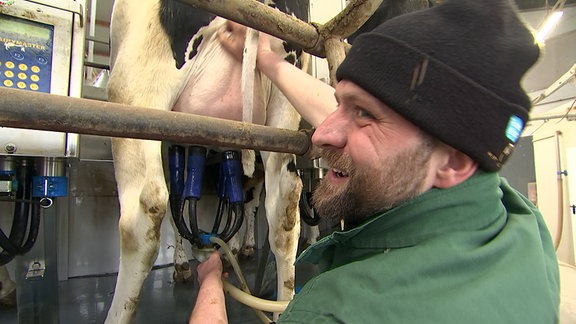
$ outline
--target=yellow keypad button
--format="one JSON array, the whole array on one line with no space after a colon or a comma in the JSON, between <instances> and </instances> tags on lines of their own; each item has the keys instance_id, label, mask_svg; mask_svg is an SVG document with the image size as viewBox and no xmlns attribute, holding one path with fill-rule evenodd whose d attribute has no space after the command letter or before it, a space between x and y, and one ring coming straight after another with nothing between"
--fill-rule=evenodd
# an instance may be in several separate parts
<instances>
[{"instance_id":1,"label":"yellow keypad button","mask_svg":"<svg viewBox=\"0 0 576 324\"><path fill-rule=\"evenodd\" d=\"M37 73L41 70L40 69L38 66L32 66L31 69L32 72Z\"/></svg>"},{"instance_id":2,"label":"yellow keypad button","mask_svg":"<svg viewBox=\"0 0 576 324\"><path fill-rule=\"evenodd\" d=\"M19 66L18 66L20 70L25 71L26 71L28 70L28 66L25 64L19 64Z\"/></svg>"},{"instance_id":3,"label":"yellow keypad button","mask_svg":"<svg viewBox=\"0 0 576 324\"><path fill-rule=\"evenodd\" d=\"M33 83L30 85L30 89L33 90L38 90L39 88L39 86L37 84Z\"/></svg>"},{"instance_id":4,"label":"yellow keypad button","mask_svg":"<svg viewBox=\"0 0 576 324\"><path fill-rule=\"evenodd\" d=\"M39 76L37 75L31 75L30 79L35 82L38 82L39 80Z\"/></svg>"},{"instance_id":5,"label":"yellow keypad button","mask_svg":"<svg viewBox=\"0 0 576 324\"><path fill-rule=\"evenodd\" d=\"M27 79L27 75L25 73L21 72L19 73L18 74L18 78L22 80L26 80Z\"/></svg>"},{"instance_id":6,"label":"yellow keypad button","mask_svg":"<svg viewBox=\"0 0 576 324\"><path fill-rule=\"evenodd\" d=\"M26 88L26 83L22 82L18 82L17 85L18 88L22 89Z\"/></svg>"},{"instance_id":7,"label":"yellow keypad button","mask_svg":"<svg viewBox=\"0 0 576 324\"><path fill-rule=\"evenodd\" d=\"M9 61L5 63L6 67L11 69L15 67L15 64L13 62Z\"/></svg>"},{"instance_id":8,"label":"yellow keypad button","mask_svg":"<svg viewBox=\"0 0 576 324\"><path fill-rule=\"evenodd\" d=\"M6 80L3 82L4 86L8 87L12 87L14 85L13 81L9 80Z\"/></svg>"},{"instance_id":9,"label":"yellow keypad button","mask_svg":"<svg viewBox=\"0 0 576 324\"><path fill-rule=\"evenodd\" d=\"M4 74L6 77L10 78L14 77L14 73L11 71L5 71Z\"/></svg>"}]
</instances>

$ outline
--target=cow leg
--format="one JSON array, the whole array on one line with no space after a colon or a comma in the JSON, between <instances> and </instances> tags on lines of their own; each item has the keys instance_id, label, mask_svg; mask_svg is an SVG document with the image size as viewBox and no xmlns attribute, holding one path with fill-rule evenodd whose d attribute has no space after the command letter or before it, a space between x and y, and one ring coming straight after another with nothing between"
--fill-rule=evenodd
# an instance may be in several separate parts
<instances>
[{"instance_id":1,"label":"cow leg","mask_svg":"<svg viewBox=\"0 0 576 324\"><path fill-rule=\"evenodd\" d=\"M300 228L299 200L302 188L302 184L294 166L295 156L288 154L264 152L263 156L265 168L265 182L266 194L265 203L266 213L269 229L269 241L271 250L275 255L277 271L277 290L278 300L289 300L293 298L295 281L295 269L294 265L297 251Z\"/></svg>"},{"instance_id":2,"label":"cow leg","mask_svg":"<svg viewBox=\"0 0 576 324\"><path fill-rule=\"evenodd\" d=\"M245 203L245 220L246 228L245 235L242 246L240 252L241 255L247 258L251 258L254 254L255 244L255 222L257 209L260 201L258 197L255 197L251 200ZM261 193L263 183L258 188L254 188L254 193L257 189Z\"/></svg>"},{"instance_id":3,"label":"cow leg","mask_svg":"<svg viewBox=\"0 0 576 324\"><path fill-rule=\"evenodd\" d=\"M113 138L112 143L115 172L121 211L119 224L120 238L120 266L113 300L108 313L106 323L128 323L132 320L144 280L149 273L158 253L161 222L167 210L168 192L164 175L161 154L161 142L130 139ZM160 23L159 12L159 0L146 1L126 0L116 0L114 4L111 27L111 72L108 84L108 100L113 102L155 109L170 110L177 97L185 78L187 71L176 69L172 56L169 40Z\"/></svg>"},{"instance_id":4,"label":"cow leg","mask_svg":"<svg viewBox=\"0 0 576 324\"><path fill-rule=\"evenodd\" d=\"M119 224L120 240L120 263L114 297L105 323L128 323L132 321L139 298L142 286L158 253L161 223L166 211L168 193L163 176L160 150L161 142L127 139L113 139L112 148L121 212Z\"/></svg>"},{"instance_id":5,"label":"cow leg","mask_svg":"<svg viewBox=\"0 0 576 324\"><path fill-rule=\"evenodd\" d=\"M291 300L294 294L295 276L295 262L300 231L300 218L299 201L302 190L302 182L295 165L296 160L293 154L273 152L261 152L264 166L265 180L265 207L269 230L268 237L271 250L275 255L277 271L277 292L278 300ZM270 86L266 114L266 125L272 127L291 129L299 128L300 117L281 92L276 87ZM274 314L275 320L279 314Z\"/></svg>"},{"instance_id":6,"label":"cow leg","mask_svg":"<svg viewBox=\"0 0 576 324\"><path fill-rule=\"evenodd\" d=\"M16 306L16 286L15 282L11 280L10 276L5 266L0 266L0 306L12 307Z\"/></svg>"},{"instance_id":7,"label":"cow leg","mask_svg":"<svg viewBox=\"0 0 576 324\"><path fill-rule=\"evenodd\" d=\"M244 242L240 251L241 255L248 258L253 256L256 244L255 239L255 231L257 230L255 227L256 214L260 203L260 198L264 183L264 173L261 167L257 166L252 178L249 179L245 185L246 196L246 200L244 208L245 210L245 220L246 228Z\"/></svg>"}]
</instances>

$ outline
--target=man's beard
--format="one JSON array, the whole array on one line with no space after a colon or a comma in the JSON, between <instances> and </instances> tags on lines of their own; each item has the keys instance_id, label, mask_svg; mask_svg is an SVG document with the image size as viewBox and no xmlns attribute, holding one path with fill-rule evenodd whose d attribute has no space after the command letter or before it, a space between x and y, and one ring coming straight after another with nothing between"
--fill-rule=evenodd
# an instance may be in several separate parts
<instances>
[{"instance_id":1,"label":"man's beard","mask_svg":"<svg viewBox=\"0 0 576 324\"><path fill-rule=\"evenodd\" d=\"M356 169L350 157L346 155L341 155L331 150L324 150L321 155L331 167L348 173L348 182L345 188L337 188L325 180L320 182L313 195L313 205L320 217L326 217L336 221L343 220L348 228L356 225L376 214L390 209L420 194L427 174L427 169L432 149L435 145L433 140L426 138L418 147L405 150L396 156L388 158L381 165L362 170Z\"/></svg>"}]
</instances>

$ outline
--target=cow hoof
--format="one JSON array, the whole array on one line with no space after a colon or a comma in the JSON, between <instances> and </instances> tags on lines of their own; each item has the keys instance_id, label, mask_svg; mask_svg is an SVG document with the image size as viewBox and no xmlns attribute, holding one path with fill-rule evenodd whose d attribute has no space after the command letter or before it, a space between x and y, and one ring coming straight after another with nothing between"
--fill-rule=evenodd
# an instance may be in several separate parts
<instances>
[{"instance_id":1,"label":"cow hoof","mask_svg":"<svg viewBox=\"0 0 576 324\"><path fill-rule=\"evenodd\" d=\"M255 252L254 251L254 247L252 246L246 246L242 248L240 254L244 259L253 259L254 257Z\"/></svg>"},{"instance_id":2,"label":"cow hoof","mask_svg":"<svg viewBox=\"0 0 576 324\"><path fill-rule=\"evenodd\" d=\"M187 283L193 281L193 273L189 263L187 262L186 262L182 264L176 264L174 268L173 277L174 282L179 283Z\"/></svg>"},{"instance_id":3,"label":"cow hoof","mask_svg":"<svg viewBox=\"0 0 576 324\"><path fill-rule=\"evenodd\" d=\"M11 292L1 297L0 298L0 308L14 308L17 306L17 302L16 289L13 289Z\"/></svg>"}]
</instances>

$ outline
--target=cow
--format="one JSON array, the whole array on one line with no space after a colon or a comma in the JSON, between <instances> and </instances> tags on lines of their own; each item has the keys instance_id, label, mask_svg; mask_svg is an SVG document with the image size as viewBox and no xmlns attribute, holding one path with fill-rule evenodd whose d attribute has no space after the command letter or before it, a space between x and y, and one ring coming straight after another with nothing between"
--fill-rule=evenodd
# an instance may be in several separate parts
<instances>
[{"instance_id":1,"label":"cow","mask_svg":"<svg viewBox=\"0 0 576 324\"><path fill-rule=\"evenodd\" d=\"M301 118L275 86L257 70L244 90L242 86L243 66L223 49L217 39L217 31L225 29L226 20L203 10L190 7L173 0L115 0L111 22L111 70L107 93L109 101L124 104L243 121L243 89L253 100L252 123L297 130ZM160 226L167 209L168 193L163 168L160 142L134 139L112 138L112 149L120 206L119 230L121 255L118 275L113 299L105 323L126 323L133 320L142 285L158 253ZM300 223L298 205L302 184L295 167L295 156L289 153L260 152L265 173L264 179L266 216L269 226L269 243L276 258L277 272L277 299L290 300L294 292L294 264L298 242ZM309 0L278 0L266 3L306 21ZM182 239L177 237L174 258L175 277L191 277L187 256L182 245ZM242 153L244 172L249 176L254 168L254 154ZM296 62L298 57L291 51L285 51L286 58ZM255 203L248 202L246 206L248 218L255 208ZM281 49L290 48L284 43Z\"/></svg>"}]
</instances>

